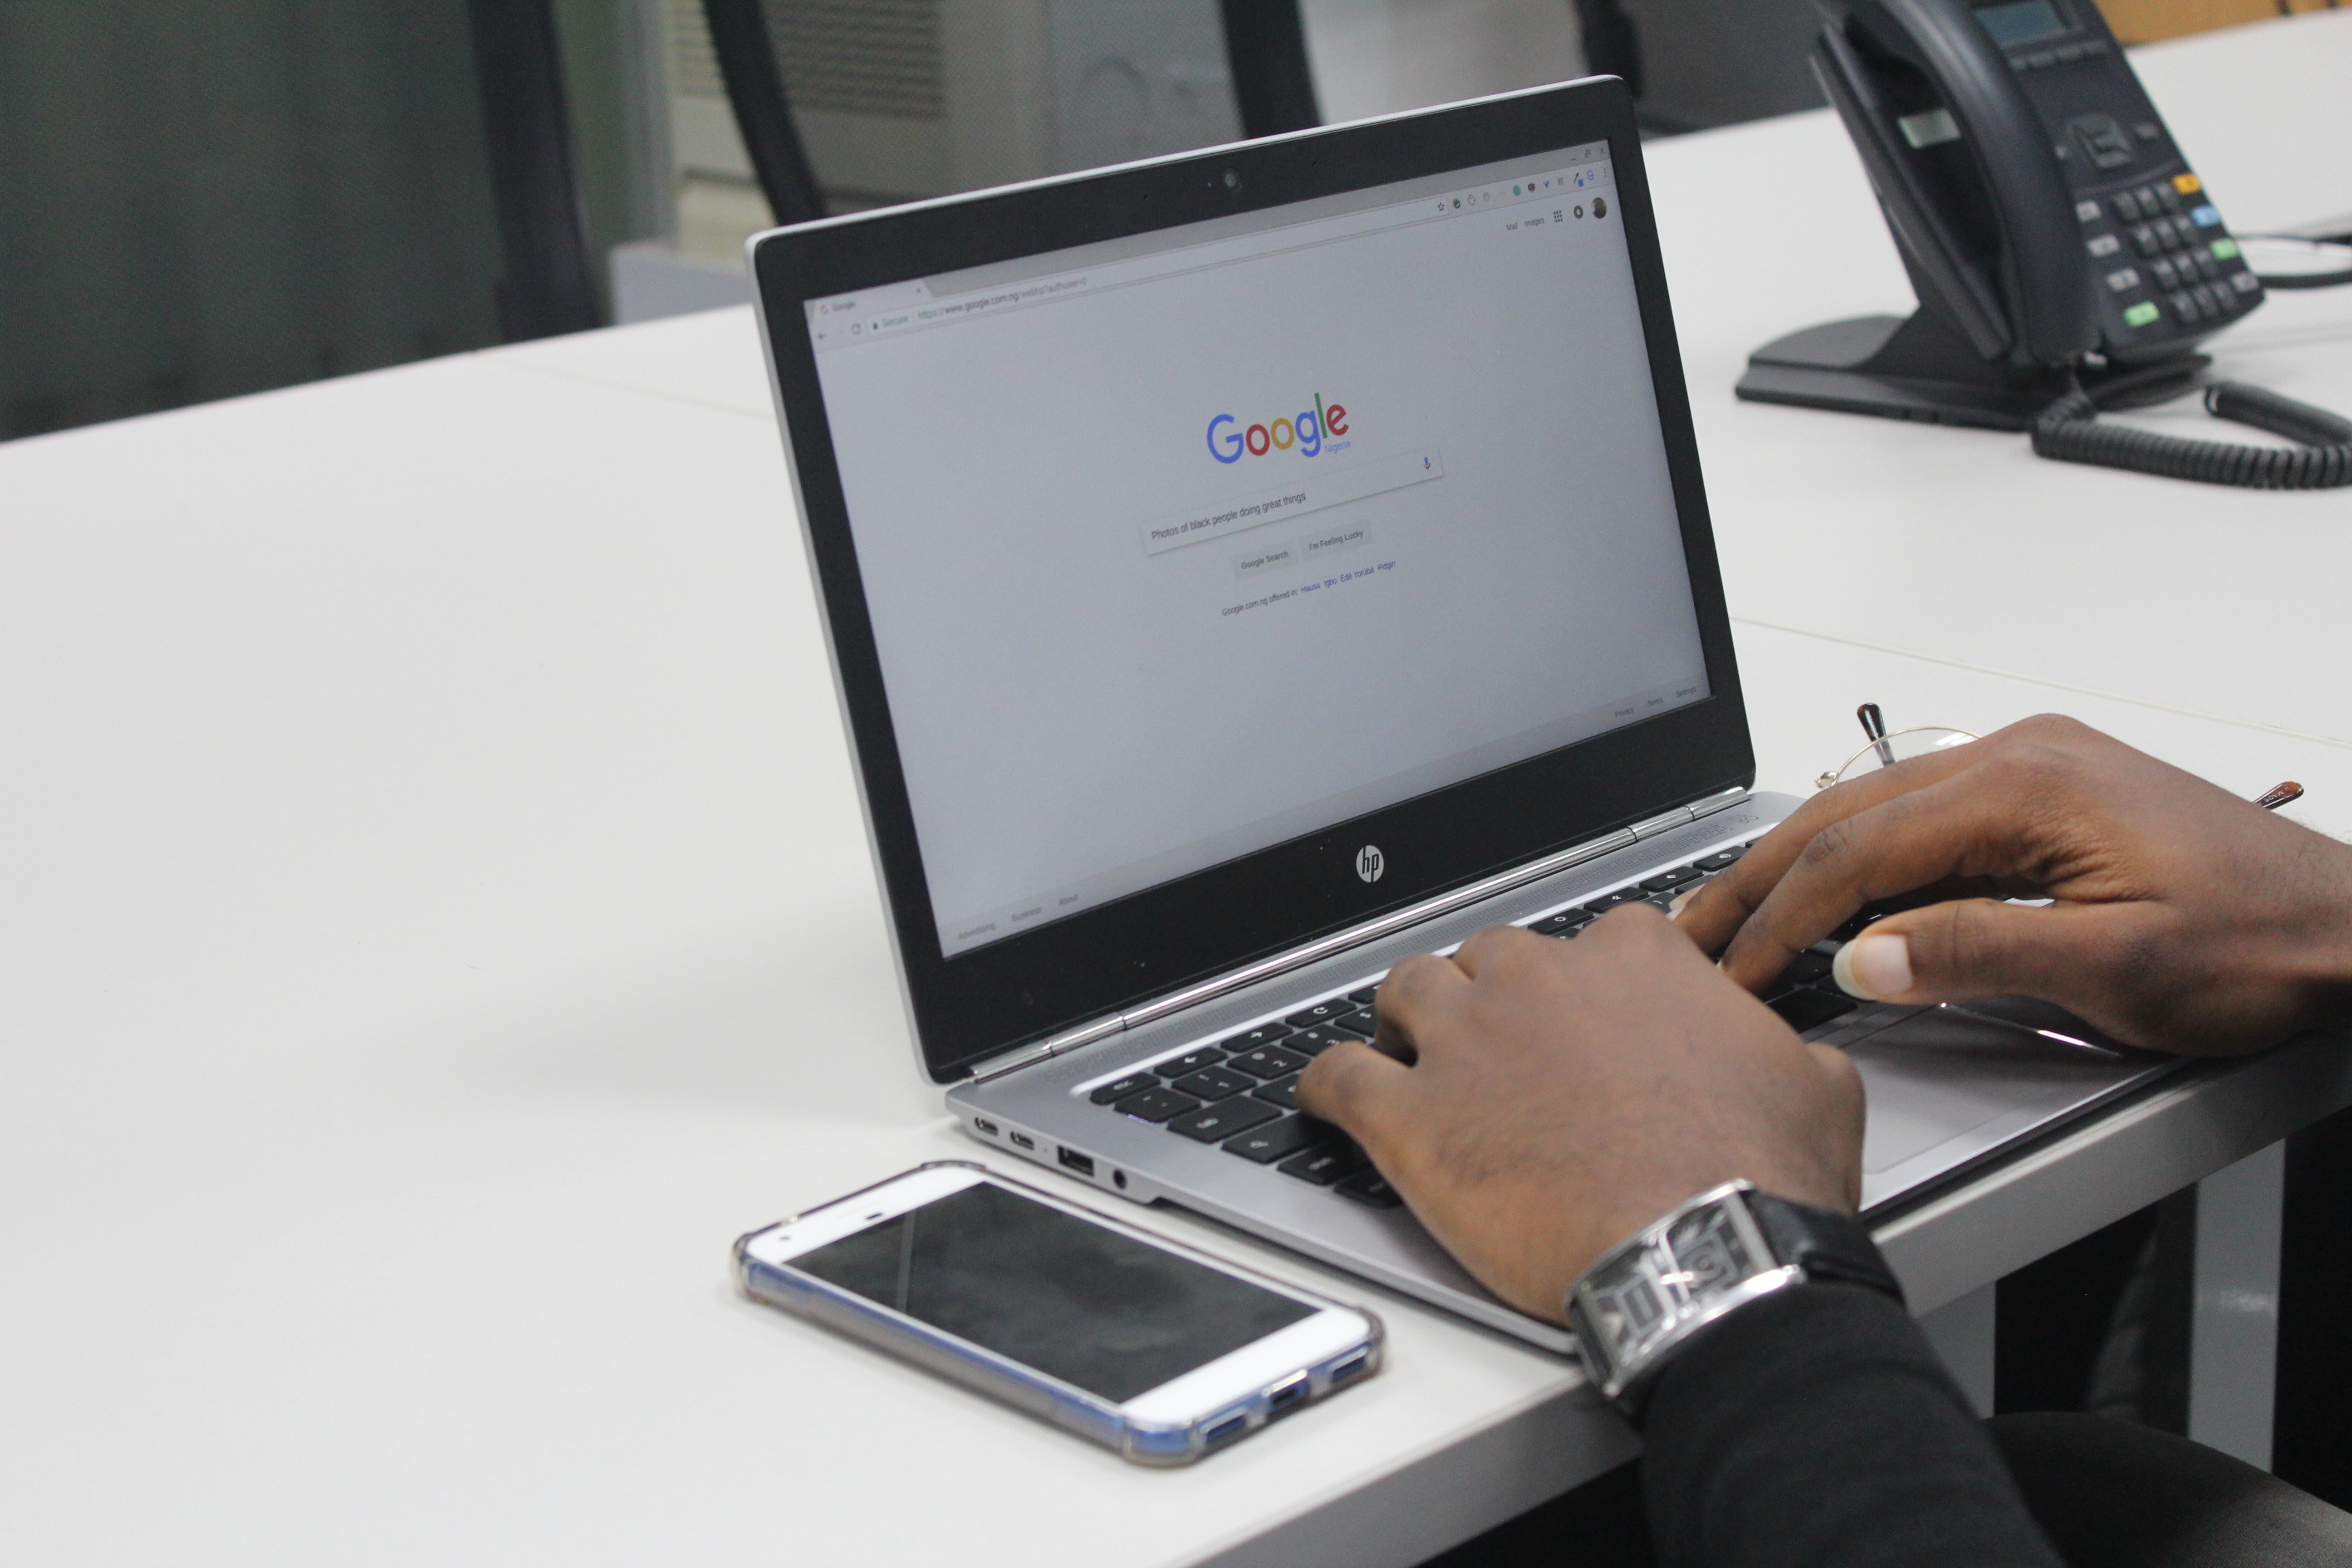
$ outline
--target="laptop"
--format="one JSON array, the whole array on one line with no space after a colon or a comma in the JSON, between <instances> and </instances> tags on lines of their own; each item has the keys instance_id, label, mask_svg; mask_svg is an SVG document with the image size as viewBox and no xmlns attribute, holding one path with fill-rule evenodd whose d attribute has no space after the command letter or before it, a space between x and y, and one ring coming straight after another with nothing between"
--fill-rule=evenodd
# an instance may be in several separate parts
<instances>
[{"instance_id":1,"label":"laptop","mask_svg":"<svg viewBox=\"0 0 2352 1568\"><path fill-rule=\"evenodd\" d=\"M1617 902L1667 900L1727 865L1799 802L1759 791L1638 136L1623 85L1603 78L772 231L748 247L776 396L919 1064L973 1139L1122 1199L1175 1204L1553 1351L1573 1341L1496 1301L1441 1251L1355 1148L1294 1108L1296 1075L1318 1050L1368 1032L1376 986L1391 962L1509 921L1565 941ZM1959 1013L1855 1004L1812 953L1769 999L1795 1026L1853 1054L1870 1090L1865 1205L1878 1214L2140 1083L2165 1066L2020 1003Z\"/></svg>"}]
</instances>

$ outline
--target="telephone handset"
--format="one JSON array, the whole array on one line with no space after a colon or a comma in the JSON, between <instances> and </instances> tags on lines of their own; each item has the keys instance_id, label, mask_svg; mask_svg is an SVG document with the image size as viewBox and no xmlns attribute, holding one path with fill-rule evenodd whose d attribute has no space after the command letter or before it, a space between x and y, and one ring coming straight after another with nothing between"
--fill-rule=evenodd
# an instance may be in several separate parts
<instances>
[{"instance_id":1,"label":"telephone handset","mask_svg":"<svg viewBox=\"0 0 2352 1568\"><path fill-rule=\"evenodd\" d=\"M2272 429L2316 448L2304 451L2180 441L2095 424L2096 410L2160 401L2188 390L2208 362L2194 346L2262 303L2264 289L2145 92L2092 0L1821 0L1826 24L1813 52L1813 68L1857 147L1920 303L1911 318L1868 317L1807 329L1758 350L1737 391L1745 399L2033 433L2044 455L2230 482L2280 487L2352 483L2352 423L2249 387L2209 388L2208 405L2220 415Z\"/></svg>"}]
</instances>

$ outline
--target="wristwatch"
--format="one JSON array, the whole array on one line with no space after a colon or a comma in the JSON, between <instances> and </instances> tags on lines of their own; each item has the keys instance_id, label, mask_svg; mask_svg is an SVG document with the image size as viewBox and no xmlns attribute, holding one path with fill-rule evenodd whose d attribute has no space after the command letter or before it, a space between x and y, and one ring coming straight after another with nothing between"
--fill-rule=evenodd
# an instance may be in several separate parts
<instances>
[{"instance_id":1,"label":"wristwatch","mask_svg":"<svg viewBox=\"0 0 2352 1568\"><path fill-rule=\"evenodd\" d=\"M1867 1230L1854 1218L1773 1197L1742 1180L1725 1184L1684 1203L1605 1255L1580 1278L1568 1295L1565 1310L1587 1372L1602 1394L1629 1415L1638 1417L1647 1391L1657 1374L1696 1334L1748 1303L1808 1279L1867 1285L1902 1301L1902 1289L1881 1258Z\"/></svg>"}]
</instances>

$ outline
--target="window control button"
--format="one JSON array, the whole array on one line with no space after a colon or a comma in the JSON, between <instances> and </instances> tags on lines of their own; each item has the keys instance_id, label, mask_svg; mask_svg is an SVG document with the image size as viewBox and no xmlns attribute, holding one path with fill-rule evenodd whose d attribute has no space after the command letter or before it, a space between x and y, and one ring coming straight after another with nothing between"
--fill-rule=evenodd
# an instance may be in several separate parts
<instances>
[{"instance_id":1,"label":"window control button","mask_svg":"<svg viewBox=\"0 0 2352 1568\"><path fill-rule=\"evenodd\" d=\"M1090 1099L1096 1105L1104 1105L1146 1089L1159 1088L1158 1079L1150 1072L1139 1072L1126 1076L1092 1092Z\"/></svg>"},{"instance_id":2,"label":"window control button","mask_svg":"<svg viewBox=\"0 0 2352 1568\"><path fill-rule=\"evenodd\" d=\"M1335 996L1311 1005L1286 1017L1284 1021L1294 1028L1304 1028L1326 1022L1353 1009L1353 1005L1345 996Z\"/></svg>"},{"instance_id":3,"label":"window control button","mask_svg":"<svg viewBox=\"0 0 2352 1568\"><path fill-rule=\"evenodd\" d=\"M1738 861L1746 852L1746 847L1738 847L1717 852L1703 858L1694 863L1702 872L1712 873L1727 868Z\"/></svg>"},{"instance_id":4,"label":"window control button","mask_svg":"<svg viewBox=\"0 0 2352 1568\"><path fill-rule=\"evenodd\" d=\"M1699 879L1704 874L1695 866L1685 866L1673 868L1644 879L1640 886L1653 893L1675 889L1686 883Z\"/></svg>"},{"instance_id":5,"label":"window control button","mask_svg":"<svg viewBox=\"0 0 2352 1568\"><path fill-rule=\"evenodd\" d=\"M1169 1121L1169 1130L1202 1142L1216 1142L1273 1120L1281 1114L1272 1107L1244 1097L1202 1108Z\"/></svg>"}]
</instances>

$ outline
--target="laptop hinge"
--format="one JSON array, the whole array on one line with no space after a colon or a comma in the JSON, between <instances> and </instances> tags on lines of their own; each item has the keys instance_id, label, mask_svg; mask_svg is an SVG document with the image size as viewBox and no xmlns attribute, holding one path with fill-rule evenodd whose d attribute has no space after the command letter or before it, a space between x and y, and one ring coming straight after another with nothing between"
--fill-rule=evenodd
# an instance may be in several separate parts
<instances>
[{"instance_id":1,"label":"laptop hinge","mask_svg":"<svg viewBox=\"0 0 2352 1568\"><path fill-rule=\"evenodd\" d=\"M969 1082L983 1082L1158 1019L1420 923L1614 851L1727 808L1747 798L1745 788L1733 788L1616 831L1304 944L1117 1014L1096 1019L978 1064Z\"/></svg>"},{"instance_id":2,"label":"laptop hinge","mask_svg":"<svg viewBox=\"0 0 2352 1568\"><path fill-rule=\"evenodd\" d=\"M1034 1063L1103 1039L1128 1027L1125 1015L1114 1014L1081 1025L975 1065L969 1081L982 1083Z\"/></svg>"}]
</instances>

